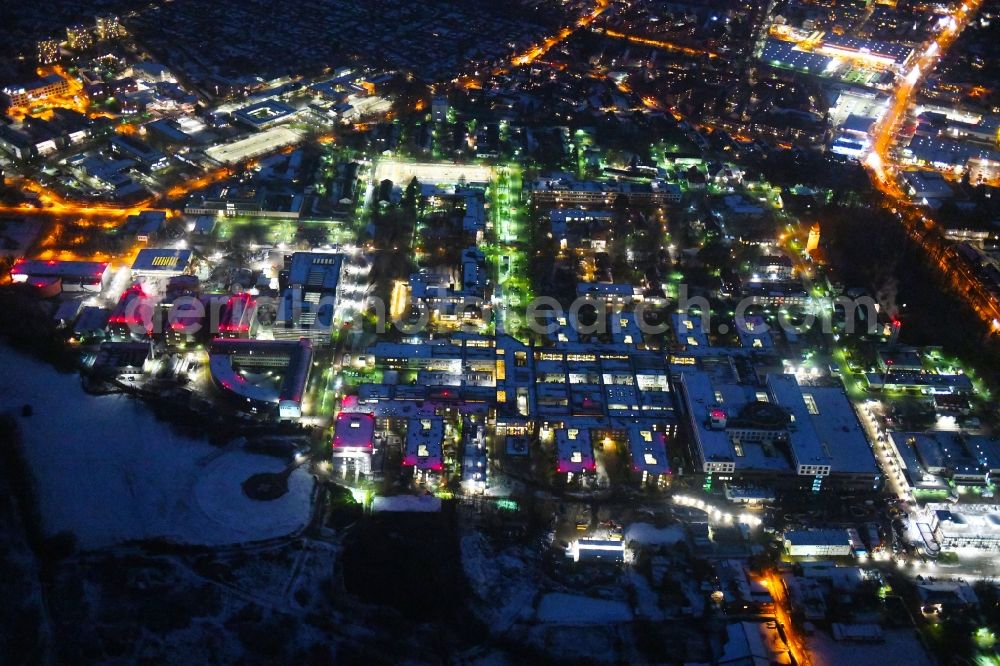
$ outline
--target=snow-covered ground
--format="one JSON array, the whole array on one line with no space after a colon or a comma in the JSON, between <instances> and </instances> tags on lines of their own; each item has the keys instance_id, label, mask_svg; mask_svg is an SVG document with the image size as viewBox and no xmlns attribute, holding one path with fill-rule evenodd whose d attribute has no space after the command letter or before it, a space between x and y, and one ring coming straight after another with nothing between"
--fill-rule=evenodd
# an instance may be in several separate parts
<instances>
[{"instance_id":1,"label":"snow-covered ground","mask_svg":"<svg viewBox=\"0 0 1000 666\"><path fill-rule=\"evenodd\" d=\"M624 534L626 542L633 541L643 545L670 545L686 539L682 526L677 525L662 528L658 528L651 524L640 522L629 525Z\"/></svg>"},{"instance_id":2,"label":"snow-covered ground","mask_svg":"<svg viewBox=\"0 0 1000 666\"><path fill-rule=\"evenodd\" d=\"M376 496L373 501L372 510L376 512L436 512L441 510L441 500L435 496L429 495L419 496L399 495L397 496Z\"/></svg>"},{"instance_id":3,"label":"snow-covered ground","mask_svg":"<svg viewBox=\"0 0 1000 666\"><path fill-rule=\"evenodd\" d=\"M863 644L837 641L824 632L818 631L806 641L813 666L838 666L842 664L850 664L854 666L883 666L887 664L905 664L909 666L929 666L935 662L924 649L914 630L905 629L884 630L885 643L875 644Z\"/></svg>"},{"instance_id":4,"label":"snow-covered ground","mask_svg":"<svg viewBox=\"0 0 1000 666\"><path fill-rule=\"evenodd\" d=\"M289 493L273 502L256 502L242 493L241 482L257 472L280 471L284 466L280 459L214 447L206 442L176 435L168 424L158 421L141 402L121 395L96 397L82 391L78 375L62 375L48 366L0 345L0 411L14 411L22 427L27 458L34 472L46 532L73 531L83 549L98 548L125 541L158 538L193 544L220 545L272 538L294 532L308 522L314 480L305 470L295 470L289 480ZM27 403L35 410L31 417L20 417L20 408Z\"/></svg>"},{"instance_id":5,"label":"snow-covered ground","mask_svg":"<svg viewBox=\"0 0 1000 666\"><path fill-rule=\"evenodd\" d=\"M537 585L531 576L530 565L523 559L524 553L513 546L497 553L483 535L477 532L470 532L462 537L460 544L464 572L474 592L481 602L475 609L488 624L494 633L502 634L519 620L530 619L533 612L532 603L537 591Z\"/></svg>"},{"instance_id":6,"label":"snow-covered ground","mask_svg":"<svg viewBox=\"0 0 1000 666\"><path fill-rule=\"evenodd\" d=\"M624 603L619 601L599 599L577 595L562 593L548 593L542 599L537 610L538 619L543 622L547 622L563 624L600 624L620 622L628 622L632 620L632 614L628 606Z\"/></svg>"},{"instance_id":7,"label":"snow-covered ground","mask_svg":"<svg viewBox=\"0 0 1000 666\"><path fill-rule=\"evenodd\" d=\"M635 594L635 609L636 615L650 620L661 621L665 620L665 614L659 605L656 592L650 586L646 578L633 569L627 572L627 578L633 589Z\"/></svg>"}]
</instances>

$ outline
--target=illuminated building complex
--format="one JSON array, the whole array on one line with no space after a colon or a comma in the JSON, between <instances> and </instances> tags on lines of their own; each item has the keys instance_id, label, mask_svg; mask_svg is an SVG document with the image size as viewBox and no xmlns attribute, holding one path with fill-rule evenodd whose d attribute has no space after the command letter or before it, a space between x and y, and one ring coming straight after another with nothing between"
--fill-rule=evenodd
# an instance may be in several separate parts
<instances>
[{"instance_id":1,"label":"illuminated building complex","mask_svg":"<svg viewBox=\"0 0 1000 666\"><path fill-rule=\"evenodd\" d=\"M89 49L94 43L94 36L90 27L81 24L77 24L66 27L67 41L70 48L79 51Z\"/></svg>"},{"instance_id":2,"label":"illuminated building complex","mask_svg":"<svg viewBox=\"0 0 1000 666\"><path fill-rule=\"evenodd\" d=\"M351 466L357 474L369 474L371 470L372 456L376 452L375 441L375 416L370 413L351 413L343 411L338 414L335 422L333 439L331 443L331 454L335 465L345 471Z\"/></svg>"},{"instance_id":3,"label":"illuminated building complex","mask_svg":"<svg viewBox=\"0 0 1000 666\"><path fill-rule=\"evenodd\" d=\"M118 16L110 14L96 16L95 23L95 31L98 40L112 40L124 37L127 33Z\"/></svg>"},{"instance_id":4,"label":"illuminated building complex","mask_svg":"<svg viewBox=\"0 0 1000 666\"><path fill-rule=\"evenodd\" d=\"M209 367L213 381L219 389L232 397L247 413L276 414L283 419L301 418L303 400L313 364L313 348L309 340L289 341L280 341L217 339L212 344L209 355Z\"/></svg>"},{"instance_id":5,"label":"illuminated building complex","mask_svg":"<svg viewBox=\"0 0 1000 666\"><path fill-rule=\"evenodd\" d=\"M273 331L275 339L288 340L307 338L317 345L330 345L337 305L339 299L344 259L343 255L337 254L299 252L286 259L286 282L281 298Z\"/></svg>"},{"instance_id":6,"label":"illuminated building complex","mask_svg":"<svg viewBox=\"0 0 1000 666\"><path fill-rule=\"evenodd\" d=\"M60 54L60 49L59 42L54 39L45 39L39 41L36 46L37 56L39 64L46 65L54 63L59 60Z\"/></svg>"},{"instance_id":7,"label":"illuminated building complex","mask_svg":"<svg viewBox=\"0 0 1000 666\"><path fill-rule=\"evenodd\" d=\"M27 107L42 101L51 96L69 93L69 84L67 80L57 74L51 74L20 86L6 86L3 91L11 106L20 107Z\"/></svg>"},{"instance_id":8,"label":"illuminated building complex","mask_svg":"<svg viewBox=\"0 0 1000 666\"><path fill-rule=\"evenodd\" d=\"M444 437L444 423L440 417L422 417L408 419L403 465L412 467L419 472L440 472L443 468L442 444Z\"/></svg>"},{"instance_id":9,"label":"illuminated building complex","mask_svg":"<svg viewBox=\"0 0 1000 666\"><path fill-rule=\"evenodd\" d=\"M818 491L826 478L836 483L863 489L877 487L879 476L871 448L858 419L843 390L838 387L800 386L793 375L769 374L760 385L740 381L732 368L721 363L710 370L682 370L679 377L680 404L691 435L691 452L697 466L705 473L726 481L741 479L771 483L807 483Z\"/></svg>"}]
</instances>

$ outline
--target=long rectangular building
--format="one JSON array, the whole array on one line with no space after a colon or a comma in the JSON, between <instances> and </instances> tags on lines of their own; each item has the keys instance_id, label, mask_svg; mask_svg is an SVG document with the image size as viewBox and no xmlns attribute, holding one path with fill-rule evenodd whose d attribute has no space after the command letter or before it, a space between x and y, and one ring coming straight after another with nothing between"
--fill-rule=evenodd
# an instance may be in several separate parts
<instances>
[{"instance_id":1,"label":"long rectangular building","mask_svg":"<svg viewBox=\"0 0 1000 666\"><path fill-rule=\"evenodd\" d=\"M19 259L14 265L11 271L11 278L13 282L39 285L51 283L56 284L58 288L56 291L82 291L101 292L110 279L110 264L106 262Z\"/></svg>"},{"instance_id":2,"label":"long rectangular building","mask_svg":"<svg viewBox=\"0 0 1000 666\"><path fill-rule=\"evenodd\" d=\"M35 103L43 101L47 98L56 95L69 93L69 84L67 80L57 74L52 74L40 78L23 85L11 85L4 87L3 92L12 107L27 107Z\"/></svg>"},{"instance_id":3,"label":"long rectangular building","mask_svg":"<svg viewBox=\"0 0 1000 666\"><path fill-rule=\"evenodd\" d=\"M525 185L531 202L537 205L572 206L585 204L592 205L611 206L620 196L633 205L662 205L679 201L680 197L678 190L667 182L655 180L650 183L644 183L609 181L577 181L562 174L539 179Z\"/></svg>"}]
</instances>

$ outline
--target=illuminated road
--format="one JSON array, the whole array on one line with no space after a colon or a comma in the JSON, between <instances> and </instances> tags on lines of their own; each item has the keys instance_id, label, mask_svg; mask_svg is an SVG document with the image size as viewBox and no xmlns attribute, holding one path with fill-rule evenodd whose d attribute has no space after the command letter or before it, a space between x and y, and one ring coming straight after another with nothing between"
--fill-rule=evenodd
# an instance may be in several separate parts
<instances>
[{"instance_id":1,"label":"illuminated road","mask_svg":"<svg viewBox=\"0 0 1000 666\"><path fill-rule=\"evenodd\" d=\"M102 217L114 219L123 219L128 216L146 210L154 202L151 197L145 200L126 206L116 206L112 204L103 204L81 203L68 200L49 188L34 180L27 179L15 182L22 191L31 192L37 195L40 207L22 204L15 206L0 206L0 212L24 214L41 214L55 216L84 217Z\"/></svg>"},{"instance_id":2,"label":"illuminated road","mask_svg":"<svg viewBox=\"0 0 1000 666\"><path fill-rule=\"evenodd\" d=\"M948 50L982 4L982 0L967 0L953 15L953 20L925 50L909 73L899 81L893 97L893 103L879 123L874 126L871 135L872 151L864 161L875 186L886 195L888 206L892 207L904 228L913 241L922 247L941 276L952 288L994 331L1000 330L1000 305L968 264L956 254L952 243L945 238L935 222L911 204L897 181L898 168L894 161L893 150L897 130L905 119L912 101L925 74L931 71L942 54Z\"/></svg>"},{"instance_id":3,"label":"illuminated road","mask_svg":"<svg viewBox=\"0 0 1000 666\"><path fill-rule=\"evenodd\" d=\"M583 16L573 25L565 27L558 33L548 38L541 43L534 46L525 52L514 56L510 62L515 66L521 66L533 63L544 55L555 46L567 39L579 29L587 27L591 24L611 6L611 0L597 0L597 5L590 13Z\"/></svg>"},{"instance_id":4,"label":"illuminated road","mask_svg":"<svg viewBox=\"0 0 1000 666\"><path fill-rule=\"evenodd\" d=\"M809 654L800 637L793 626L789 613L790 609L790 603L787 597L781 577L773 570L767 572L764 581L774 601L775 619L777 624L782 630L788 646L796 664L806 666L810 664Z\"/></svg>"},{"instance_id":5,"label":"illuminated road","mask_svg":"<svg viewBox=\"0 0 1000 666\"><path fill-rule=\"evenodd\" d=\"M226 167L222 167L206 173L196 178L176 184L166 191L165 196L169 199L179 199L185 197L192 192L205 188L211 185L222 181L232 176L230 169ZM247 167L251 169L255 162L251 162Z\"/></svg>"},{"instance_id":6,"label":"illuminated road","mask_svg":"<svg viewBox=\"0 0 1000 666\"><path fill-rule=\"evenodd\" d=\"M718 54L714 52L682 45L671 42L649 38L639 35L628 34L609 29L597 30L597 32L611 38L622 39L634 43L649 46L663 50L681 53L686 55L707 57L710 59L718 58Z\"/></svg>"}]
</instances>

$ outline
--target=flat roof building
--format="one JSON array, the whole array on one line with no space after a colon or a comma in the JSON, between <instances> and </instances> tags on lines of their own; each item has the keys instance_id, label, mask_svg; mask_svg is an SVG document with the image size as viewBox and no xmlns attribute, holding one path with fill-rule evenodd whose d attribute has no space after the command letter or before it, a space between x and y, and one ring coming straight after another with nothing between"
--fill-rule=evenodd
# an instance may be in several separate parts
<instances>
[{"instance_id":1,"label":"flat roof building","mask_svg":"<svg viewBox=\"0 0 1000 666\"><path fill-rule=\"evenodd\" d=\"M824 74L836 70L839 65L835 58L824 54L798 49L795 43L768 38L761 54L760 60L773 66L788 69L792 69L815 74Z\"/></svg>"},{"instance_id":2,"label":"flat roof building","mask_svg":"<svg viewBox=\"0 0 1000 666\"><path fill-rule=\"evenodd\" d=\"M784 545L789 555L799 557L849 556L853 553L850 538L846 529L827 529L793 530L784 533Z\"/></svg>"},{"instance_id":3,"label":"flat roof building","mask_svg":"<svg viewBox=\"0 0 1000 666\"><path fill-rule=\"evenodd\" d=\"M443 470L443 460L442 445L444 437L444 422L440 417L422 417L408 419L403 465L413 467L417 470L425 472L439 472Z\"/></svg>"},{"instance_id":4,"label":"flat roof building","mask_svg":"<svg viewBox=\"0 0 1000 666\"><path fill-rule=\"evenodd\" d=\"M147 248L139 251L131 267L133 279L165 279L184 274L189 269L192 256L192 250L184 250L160 248Z\"/></svg>"},{"instance_id":5,"label":"flat roof building","mask_svg":"<svg viewBox=\"0 0 1000 666\"><path fill-rule=\"evenodd\" d=\"M620 197L634 205L660 205L668 203L676 203L680 197L676 186L656 179L650 183L641 183L625 181L578 181L567 174L552 174L525 185L530 201L535 204L563 206L592 205L610 206Z\"/></svg>"},{"instance_id":6,"label":"flat roof building","mask_svg":"<svg viewBox=\"0 0 1000 666\"><path fill-rule=\"evenodd\" d=\"M145 338L153 334L158 324L156 320L157 315L156 300L155 296L146 290L142 282L136 282L122 293L108 320L108 329L112 336L125 339L134 338Z\"/></svg>"},{"instance_id":7,"label":"flat roof building","mask_svg":"<svg viewBox=\"0 0 1000 666\"><path fill-rule=\"evenodd\" d=\"M952 187L941 174L935 171L903 171L902 177L906 190L910 197L918 201L922 200L943 199L951 198L954 194Z\"/></svg>"},{"instance_id":8,"label":"flat roof building","mask_svg":"<svg viewBox=\"0 0 1000 666\"><path fill-rule=\"evenodd\" d=\"M486 486L489 465L486 444L486 429L483 423L476 424L467 418L463 424L463 447L461 471L462 475L462 483L468 488L475 491L483 491Z\"/></svg>"},{"instance_id":9,"label":"flat roof building","mask_svg":"<svg viewBox=\"0 0 1000 666\"><path fill-rule=\"evenodd\" d=\"M78 291L101 292L110 280L110 263L104 262L47 260L32 259L19 259L11 269L11 278L13 282L41 285L54 281L58 281L58 291Z\"/></svg>"},{"instance_id":10,"label":"flat roof building","mask_svg":"<svg viewBox=\"0 0 1000 666\"><path fill-rule=\"evenodd\" d=\"M671 315L672 329L677 345L684 349L705 348L710 346L709 338L703 327L704 317L700 315L694 316L682 313L675 313Z\"/></svg>"},{"instance_id":11,"label":"flat roof building","mask_svg":"<svg viewBox=\"0 0 1000 666\"><path fill-rule=\"evenodd\" d=\"M295 192L287 192L262 186L244 185L242 186L223 186L216 189L213 193L193 196L185 205L185 213L189 215L212 215L230 217L261 217L285 219L297 219L300 215L304 196Z\"/></svg>"},{"instance_id":12,"label":"flat roof building","mask_svg":"<svg viewBox=\"0 0 1000 666\"><path fill-rule=\"evenodd\" d=\"M286 258L286 287L282 294L273 331L276 339L295 339L306 337L318 345L330 345L344 264L344 258L342 254L298 252Z\"/></svg>"},{"instance_id":13,"label":"flat roof building","mask_svg":"<svg viewBox=\"0 0 1000 666\"><path fill-rule=\"evenodd\" d=\"M814 489L818 490L823 478L830 476L837 482L872 489L880 478L868 440L843 389L838 387L800 386L794 375L768 374L761 385L740 382L725 365L712 369L681 369L678 384L681 405L692 435L692 454L701 470L707 474L719 474L730 480L736 477L773 481L801 478L812 479Z\"/></svg>"},{"instance_id":14,"label":"flat roof building","mask_svg":"<svg viewBox=\"0 0 1000 666\"><path fill-rule=\"evenodd\" d=\"M636 425L629 429L628 438L633 471L642 475L642 480L645 481L650 478L656 479L671 473L667 455L665 433Z\"/></svg>"},{"instance_id":15,"label":"flat roof building","mask_svg":"<svg viewBox=\"0 0 1000 666\"><path fill-rule=\"evenodd\" d=\"M313 362L313 348L309 340L289 341L275 341L235 339L227 340L217 339L212 343L209 354L209 367L213 381L219 389L235 397L246 412L253 413L276 413L282 419L301 418L303 401ZM276 370L280 373L276 377L268 374Z\"/></svg>"},{"instance_id":16,"label":"flat roof building","mask_svg":"<svg viewBox=\"0 0 1000 666\"><path fill-rule=\"evenodd\" d=\"M901 71L905 69L912 60L916 51L914 47L906 44L842 35L828 34L823 37L817 51L835 57L860 60L870 65L876 65Z\"/></svg>"},{"instance_id":17,"label":"flat roof building","mask_svg":"<svg viewBox=\"0 0 1000 666\"><path fill-rule=\"evenodd\" d=\"M625 547L624 541L620 539L607 539L585 538L572 543L567 553L575 562L584 561L603 561L620 562L624 561Z\"/></svg>"},{"instance_id":18,"label":"flat roof building","mask_svg":"<svg viewBox=\"0 0 1000 666\"><path fill-rule=\"evenodd\" d=\"M264 130L282 123L292 120L298 112L295 108L276 100L264 100L238 109L231 114L233 119L256 130Z\"/></svg>"},{"instance_id":19,"label":"flat roof building","mask_svg":"<svg viewBox=\"0 0 1000 666\"><path fill-rule=\"evenodd\" d=\"M938 504L928 504L926 510L930 517L930 527L940 550L971 549L994 552L1000 550L1000 514L994 506L974 505L957 507Z\"/></svg>"},{"instance_id":20,"label":"flat roof building","mask_svg":"<svg viewBox=\"0 0 1000 666\"><path fill-rule=\"evenodd\" d=\"M254 337L259 323L257 315L257 301L248 293L234 294L226 299L219 311L218 324L217 328L212 332L215 337L233 339L245 339Z\"/></svg>"},{"instance_id":21,"label":"flat roof building","mask_svg":"<svg viewBox=\"0 0 1000 666\"><path fill-rule=\"evenodd\" d=\"M159 171L169 166L169 159L164 153L150 146L137 138L117 134L110 139L110 145L112 153L134 160L148 171Z\"/></svg>"},{"instance_id":22,"label":"flat roof building","mask_svg":"<svg viewBox=\"0 0 1000 666\"><path fill-rule=\"evenodd\" d=\"M375 416L370 413L356 413L340 412L336 418L333 441L331 445L333 457L352 457L362 454L372 454L374 447Z\"/></svg>"},{"instance_id":23,"label":"flat roof building","mask_svg":"<svg viewBox=\"0 0 1000 666\"><path fill-rule=\"evenodd\" d=\"M558 429L555 434L556 444L556 455L557 459L556 470L559 473L574 474L591 473L596 471L596 463L594 459L590 430L571 427Z\"/></svg>"}]
</instances>

